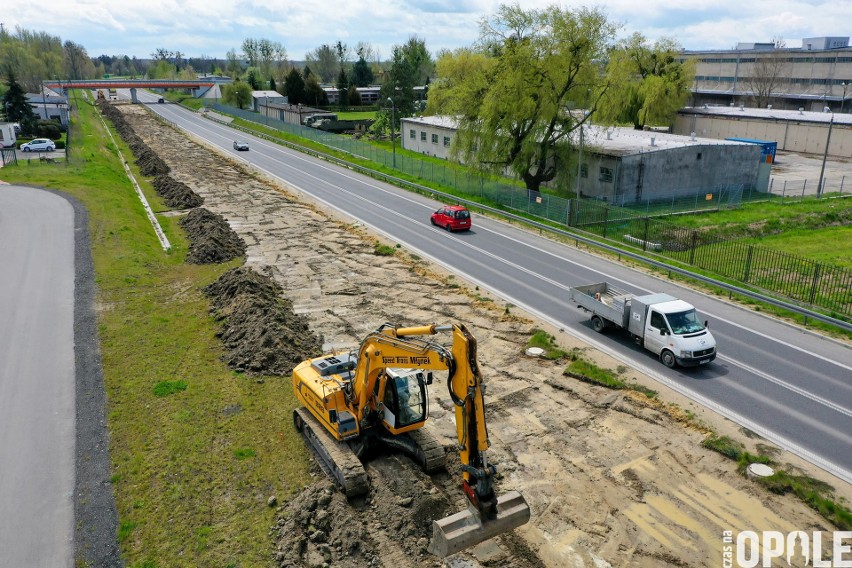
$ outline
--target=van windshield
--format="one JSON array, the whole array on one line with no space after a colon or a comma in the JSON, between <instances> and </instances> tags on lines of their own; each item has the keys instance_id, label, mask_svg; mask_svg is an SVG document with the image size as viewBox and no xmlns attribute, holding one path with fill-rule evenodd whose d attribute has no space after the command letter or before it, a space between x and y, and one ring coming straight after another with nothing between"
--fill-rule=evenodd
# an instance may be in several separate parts
<instances>
[{"instance_id":1,"label":"van windshield","mask_svg":"<svg viewBox=\"0 0 852 568\"><path fill-rule=\"evenodd\" d=\"M688 311L666 314L666 317L673 334L678 335L698 332L704 330L704 325L700 322L694 309Z\"/></svg>"}]
</instances>

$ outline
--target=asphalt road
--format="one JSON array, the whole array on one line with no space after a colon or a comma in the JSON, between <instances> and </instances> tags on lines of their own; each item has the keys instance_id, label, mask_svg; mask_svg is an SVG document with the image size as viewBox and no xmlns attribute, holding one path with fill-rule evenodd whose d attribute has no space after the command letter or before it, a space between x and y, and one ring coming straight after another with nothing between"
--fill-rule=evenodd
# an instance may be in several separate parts
<instances>
[{"instance_id":1,"label":"asphalt road","mask_svg":"<svg viewBox=\"0 0 852 568\"><path fill-rule=\"evenodd\" d=\"M725 300L704 295L508 225L476 215L472 232L452 235L429 225L429 215L440 203L401 190L357 173L236 131L175 105L154 105L150 107L175 124L301 192L360 221L421 256L434 261L501 297L503 301L522 307L567 332L580 337L604 351L645 372L670 387L848 482L852 482L852 348L735 306ZM600 335L592 332L587 315L568 302L569 286L603 281L634 292L666 292L696 305L702 319L708 319L718 343L719 357L711 364L694 370L666 369L656 358L619 334ZM251 151L234 153L231 146L235 138L249 140Z\"/></svg>"},{"instance_id":2,"label":"asphalt road","mask_svg":"<svg viewBox=\"0 0 852 568\"><path fill-rule=\"evenodd\" d=\"M0 355L0 552L0 565L13 567L73 567L75 440L74 267L74 210L67 200L46 191L12 186L0 186Z\"/></svg>"}]
</instances>

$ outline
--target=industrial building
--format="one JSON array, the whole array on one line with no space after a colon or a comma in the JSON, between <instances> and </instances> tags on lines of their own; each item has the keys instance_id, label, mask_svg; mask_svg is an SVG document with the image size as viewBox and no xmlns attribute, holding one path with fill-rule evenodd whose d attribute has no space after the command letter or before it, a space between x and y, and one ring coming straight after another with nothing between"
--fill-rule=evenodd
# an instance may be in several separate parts
<instances>
[{"instance_id":1,"label":"industrial building","mask_svg":"<svg viewBox=\"0 0 852 568\"><path fill-rule=\"evenodd\" d=\"M776 142L778 150L841 158L852 158L852 114L769 108L750 108L744 105L736 107L707 105L699 107L689 107L679 110L673 126L673 133L689 136L693 133L702 137L722 139L731 138L744 138Z\"/></svg>"},{"instance_id":2,"label":"industrial building","mask_svg":"<svg viewBox=\"0 0 852 568\"><path fill-rule=\"evenodd\" d=\"M848 98L852 96L852 48L849 44L849 37L817 37L802 39L800 47L778 47L772 43L740 43L732 50L718 50L682 51L681 61L693 60L695 64L695 78L692 88L693 95L692 106L715 105L756 106L821 112L826 106L836 113L852 112Z\"/></svg>"},{"instance_id":3,"label":"industrial building","mask_svg":"<svg viewBox=\"0 0 852 568\"><path fill-rule=\"evenodd\" d=\"M768 186L770 164L761 161L762 146L750 143L622 128L588 125L583 127L581 141L580 130L575 131L574 144L582 148L582 161L576 188L580 196L619 204L661 201L673 198L705 196L722 190L735 191L750 189L765 191ZM456 130L456 121L449 117L429 116L402 119L400 135L403 148L424 154L444 158L448 156Z\"/></svg>"}]
</instances>

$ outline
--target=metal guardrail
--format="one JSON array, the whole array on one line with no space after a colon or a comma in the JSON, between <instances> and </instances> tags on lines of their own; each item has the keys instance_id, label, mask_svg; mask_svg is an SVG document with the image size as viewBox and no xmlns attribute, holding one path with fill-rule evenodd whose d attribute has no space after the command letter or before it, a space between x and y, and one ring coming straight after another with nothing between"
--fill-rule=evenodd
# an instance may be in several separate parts
<instances>
[{"instance_id":1,"label":"metal guardrail","mask_svg":"<svg viewBox=\"0 0 852 568\"><path fill-rule=\"evenodd\" d=\"M807 319L813 319L852 332L852 323L828 316L813 310L693 272L605 243L593 238L547 225L516 214L468 200L425 186L373 170L303 146L277 138L243 127L229 123L230 127L265 139L311 155L394 185L455 202L513 220L538 229L608 251L612 253L625 256L639 262L659 268L748 298L799 314ZM355 155L335 147L334 151ZM163 120L179 129L179 125Z\"/></svg>"}]
</instances>

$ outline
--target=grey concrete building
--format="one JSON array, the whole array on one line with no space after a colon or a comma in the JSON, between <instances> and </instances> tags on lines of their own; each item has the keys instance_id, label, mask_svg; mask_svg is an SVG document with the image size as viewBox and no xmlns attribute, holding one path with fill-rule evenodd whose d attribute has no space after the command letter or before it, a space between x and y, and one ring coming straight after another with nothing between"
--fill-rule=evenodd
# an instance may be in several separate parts
<instances>
[{"instance_id":1,"label":"grey concrete building","mask_svg":"<svg viewBox=\"0 0 852 568\"><path fill-rule=\"evenodd\" d=\"M723 191L764 190L768 187L769 165L761 166L761 148L754 144L630 129L589 126L583 128L583 155L577 189L582 197L596 198L615 204L654 202L687 197L705 197Z\"/></svg>"},{"instance_id":2,"label":"grey concrete building","mask_svg":"<svg viewBox=\"0 0 852 568\"><path fill-rule=\"evenodd\" d=\"M576 130L573 144L582 147L582 163L576 188L581 197L594 198L618 204L654 201L697 196L702 197L722 190L767 189L770 165L761 166L761 148L753 144L701 137L683 136L665 133L588 125L583 128L582 143ZM403 148L428 155L444 158L448 157L456 129L456 120L443 116L428 116L402 119L400 136ZM576 163L568 174L576 179Z\"/></svg>"},{"instance_id":3,"label":"grey concrete building","mask_svg":"<svg viewBox=\"0 0 852 568\"><path fill-rule=\"evenodd\" d=\"M777 149L786 151L809 154L825 155L835 158L852 158L852 115L827 112L815 112L803 110L789 110L770 108L750 108L746 106L734 107L724 106L718 107L709 105L695 108L689 107L679 110L672 131L683 136L695 133L699 136L718 139L733 138L746 138L777 142Z\"/></svg>"}]
</instances>

